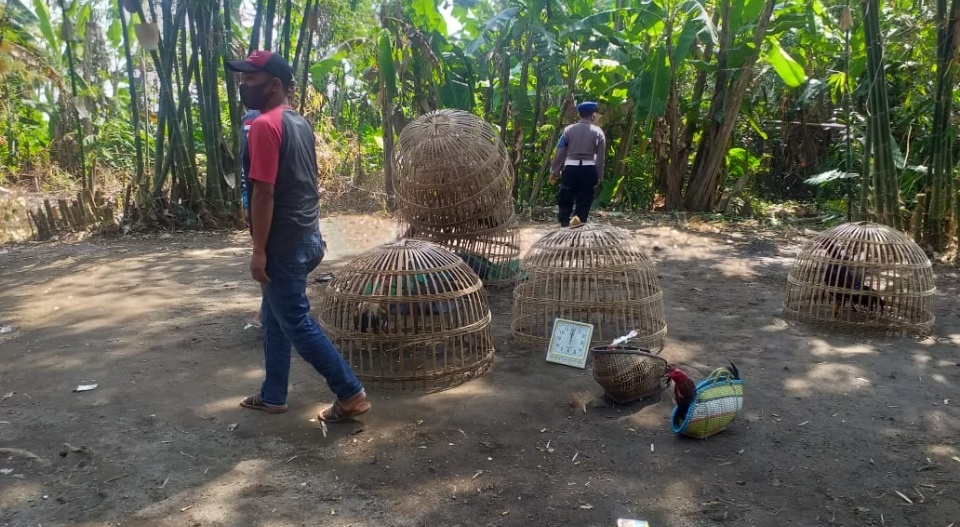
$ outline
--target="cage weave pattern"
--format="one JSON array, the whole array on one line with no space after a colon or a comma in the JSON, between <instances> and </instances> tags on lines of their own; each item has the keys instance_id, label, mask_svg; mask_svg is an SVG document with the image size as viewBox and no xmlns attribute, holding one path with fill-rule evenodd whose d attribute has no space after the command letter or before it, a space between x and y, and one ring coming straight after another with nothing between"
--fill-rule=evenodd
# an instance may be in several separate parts
<instances>
[{"instance_id":1,"label":"cage weave pattern","mask_svg":"<svg viewBox=\"0 0 960 527\"><path fill-rule=\"evenodd\" d=\"M452 386L482 375L493 360L494 349L491 331L491 313L481 281L465 262L449 251L435 244L420 240L401 240L372 250L345 266L322 293L318 317L320 324L362 381L418 389L438 389Z\"/></svg>"},{"instance_id":2,"label":"cage weave pattern","mask_svg":"<svg viewBox=\"0 0 960 527\"><path fill-rule=\"evenodd\" d=\"M591 222L573 227L562 227L543 237L532 246L522 261L521 270L526 279L518 284L514 291L512 331L518 340L540 345L547 344L551 338L554 319L559 318L594 324L593 341L594 345L608 344L614 339L636 329L638 335L630 342L657 355L662 350L667 332L661 287L654 264L639 248L628 232L616 227Z\"/></svg>"},{"instance_id":3,"label":"cage weave pattern","mask_svg":"<svg viewBox=\"0 0 960 527\"><path fill-rule=\"evenodd\" d=\"M492 126L469 112L445 109L422 115L404 127L399 136L397 146L397 174L396 191L401 237L421 239L434 242L456 252L476 271L486 285L514 286L518 275L520 251L512 191L513 169L505 147Z\"/></svg>"},{"instance_id":4,"label":"cage weave pattern","mask_svg":"<svg viewBox=\"0 0 960 527\"><path fill-rule=\"evenodd\" d=\"M929 335L934 326L933 297L936 291L931 263L920 247L903 233L877 223L858 222L844 224L819 234L802 249L788 276L784 306L784 314L794 320L850 329L871 330L893 335Z\"/></svg>"},{"instance_id":5,"label":"cage weave pattern","mask_svg":"<svg viewBox=\"0 0 960 527\"><path fill-rule=\"evenodd\" d=\"M666 386L668 364L665 359L633 346L619 346L612 348L605 346L599 346L591 349L594 358L592 372L594 378L600 386L604 388L607 397L617 403L625 404L653 394Z\"/></svg>"}]
</instances>

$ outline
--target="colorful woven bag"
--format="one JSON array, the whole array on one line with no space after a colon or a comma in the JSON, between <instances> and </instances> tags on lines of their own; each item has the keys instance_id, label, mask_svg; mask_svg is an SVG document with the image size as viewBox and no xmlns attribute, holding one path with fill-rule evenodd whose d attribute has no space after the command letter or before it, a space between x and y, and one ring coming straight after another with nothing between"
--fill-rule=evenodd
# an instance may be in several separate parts
<instances>
[{"instance_id":1,"label":"colorful woven bag","mask_svg":"<svg viewBox=\"0 0 960 527\"><path fill-rule=\"evenodd\" d=\"M671 417L671 428L674 433L685 435L696 438L705 438L725 430L742 410L743 392L742 380L733 378L732 374L725 368L718 368L712 372L710 376L696 385L696 395L683 422L678 422L676 413L678 409L675 405Z\"/></svg>"}]
</instances>

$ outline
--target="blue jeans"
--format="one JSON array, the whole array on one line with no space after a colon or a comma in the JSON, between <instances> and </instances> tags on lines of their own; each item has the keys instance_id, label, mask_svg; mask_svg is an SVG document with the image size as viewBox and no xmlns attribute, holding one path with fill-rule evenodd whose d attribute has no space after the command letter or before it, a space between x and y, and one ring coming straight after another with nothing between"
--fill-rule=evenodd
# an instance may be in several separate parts
<instances>
[{"instance_id":1,"label":"blue jeans","mask_svg":"<svg viewBox=\"0 0 960 527\"><path fill-rule=\"evenodd\" d=\"M349 366L320 327L310 316L310 305L306 295L307 275L317 267L324 255L324 246L320 233L316 232L305 236L284 252L267 255L266 272L271 281L263 286L261 313L264 333L263 343L265 364L265 377L260 394L261 400L268 405L285 405L287 397L291 362L291 347L295 348L302 358L312 366L325 378L329 387L340 401L361 394L363 387Z\"/></svg>"}]
</instances>

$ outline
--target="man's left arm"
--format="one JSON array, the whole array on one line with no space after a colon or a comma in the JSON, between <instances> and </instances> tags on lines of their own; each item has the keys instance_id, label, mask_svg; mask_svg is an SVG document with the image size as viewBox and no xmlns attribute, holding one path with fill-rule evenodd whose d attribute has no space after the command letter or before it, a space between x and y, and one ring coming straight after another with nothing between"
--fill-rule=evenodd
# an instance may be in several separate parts
<instances>
[{"instance_id":1,"label":"man's left arm","mask_svg":"<svg viewBox=\"0 0 960 527\"><path fill-rule=\"evenodd\" d=\"M260 118L251 123L247 147L250 160L250 171L249 178L252 186L251 205L251 218L253 245L253 253L250 266L253 278L259 282L266 283L270 281L266 271L266 247L272 223L275 186L278 174L282 124L271 120Z\"/></svg>"},{"instance_id":2,"label":"man's left arm","mask_svg":"<svg viewBox=\"0 0 960 527\"><path fill-rule=\"evenodd\" d=\"M602 130L598 131L596 162L596 168L598 179L598 184L600 184L604 177L604 171L606 148L605 136Z\"/></svg>"},{"instance_id":3,"label":"man's left arm","mask_svg":"<svg viewBox=\"0 0 960 527\"><path fill-rule=\"evenodd\" d=\"M561 134L558 142L555 156L551 164L551 171L550 179L551 183L555 182L559 174L561 173L566 156L567 148L566 128Z\"/></svg>"}]
</instances>

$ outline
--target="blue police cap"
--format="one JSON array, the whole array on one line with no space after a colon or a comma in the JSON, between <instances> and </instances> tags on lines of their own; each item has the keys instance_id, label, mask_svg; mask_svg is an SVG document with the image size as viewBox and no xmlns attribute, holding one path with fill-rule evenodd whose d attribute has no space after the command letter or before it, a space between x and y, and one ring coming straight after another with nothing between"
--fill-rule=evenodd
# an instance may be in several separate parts
<instances>
[{"instance_id":1,"label":"blue police cap","mask_svg":"<svg viewBox=\"0 0 960 527\"><path fill-rule=\"evenodd\" d=\"M576 108L579 113L595 113L598 109L598 104L595 102L583 102L578 104Z\"/></svg>"}]
</instances>

